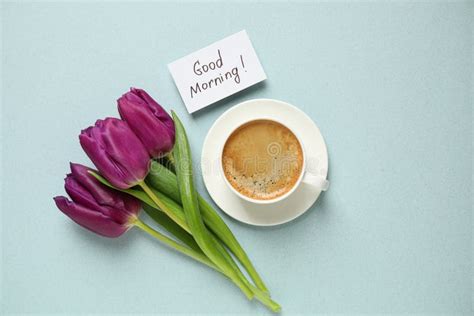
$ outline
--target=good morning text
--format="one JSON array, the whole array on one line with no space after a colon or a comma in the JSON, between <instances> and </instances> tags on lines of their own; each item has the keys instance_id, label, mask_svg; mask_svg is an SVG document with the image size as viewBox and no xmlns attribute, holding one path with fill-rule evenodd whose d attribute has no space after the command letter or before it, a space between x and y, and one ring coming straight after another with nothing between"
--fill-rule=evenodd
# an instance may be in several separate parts
<instances>
[{"instance_id":1,"label":"good morning text","mask_svg":"<svg viewBox=\"0 0 474 316\"><path fill-rule=\"evenodd\" d=\"M219 48L217 51L217 59L206 63L202 63L199 59L194 62L193 67L193 71L197 76L201 76L209 72L215 72L216 76L208 80L196 83L190 86L190 94L191 98L200 93L204 91L220 85L229 80L233 80L236 84L240 84L239 66L228 69L224 68L224 62ZM241 62L242 68L245 68L242 55L240 55ZM222 69L226 69L225 71Z\"/></svg>"}]
</instances>

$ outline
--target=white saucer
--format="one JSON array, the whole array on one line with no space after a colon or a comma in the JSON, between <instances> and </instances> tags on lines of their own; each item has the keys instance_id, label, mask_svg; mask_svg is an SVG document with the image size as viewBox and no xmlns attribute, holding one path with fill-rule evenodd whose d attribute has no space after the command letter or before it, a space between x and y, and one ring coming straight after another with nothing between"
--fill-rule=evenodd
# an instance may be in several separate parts
<instances>
[{"instance_id":1,"label":"white saucer","mask_svg":"<svg viewBox=\"0 0 474 316\"><path fill-rule=\"evenodd\" d=\"M306 158L306 170L313 174L320 174L323 178L327 178L328 166L328 158L326 145L318 127L306 114L297 108L285 102L269 99L256 99L243 102L229 109L218 118L209 131L204 141L201 160L201 166L204 182L209 193L217 205L227 214L237 220L248 224L260 226L269 226L282 224L291 221L306 212L317 199L321 192L310 185L303 183L287 198L279 202L267 205L258 205L245 201L230 190L220 172L220 151L228 135L237 127L246 121L264 117L282 122L296 133L302 142Z\"/></svg>"}]
</instances>

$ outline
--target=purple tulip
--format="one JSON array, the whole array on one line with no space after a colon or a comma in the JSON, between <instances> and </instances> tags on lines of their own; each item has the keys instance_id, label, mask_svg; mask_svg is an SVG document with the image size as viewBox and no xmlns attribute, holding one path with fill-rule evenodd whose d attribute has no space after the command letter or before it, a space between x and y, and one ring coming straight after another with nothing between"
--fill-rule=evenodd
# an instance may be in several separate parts
<instances>
[{"instance_id":1,"label":"purple tulip","mask_svg":"<svg viewBox=\"0 0 474 316\"><path fill-rule=\"evenodd\" d=\"M120 189L125 189L138 184L143 181L149 170L150 162L150 158L143 144L130 128L126 122L115 118L107 118L104 120L97 120L94 126L89 127L81 132L79 138L82 147L99 171L111 184Z\"/></svg>"},{"instance_id":2,"label":"purple tulip","mask_svg":"<svg viewBox=\"0 0 474 316\"><path fill-rule=\"evenodd\" d=\"M172 150L175 139L175 130L174 123L170 115L149 95L142 89L131 88L129 92L125 93L122 97L118 99L118 108L121 118L128 123L132 130L140 139L145 146L149 154L154 158L158 158L163 156Z\"/></svg>"},{"instance_id":3,"label":"purple tulip","mask_svg":"<svg viewBox=\"0 0 474 316\"><path fill-rule=\"evenodd\" d=\"M88 172L89 168L78 164L71 163L71 173L66 176L65 181L65 190L70 195L71 200L63 196L58 196L54 198L56 205L60 210L74 221L83 227L105 237L118 237L127 231L131 226L133 221L137 216L140 210L141 204L137 199L123 193L105 187Z\"/></svg>"}]
</instances>

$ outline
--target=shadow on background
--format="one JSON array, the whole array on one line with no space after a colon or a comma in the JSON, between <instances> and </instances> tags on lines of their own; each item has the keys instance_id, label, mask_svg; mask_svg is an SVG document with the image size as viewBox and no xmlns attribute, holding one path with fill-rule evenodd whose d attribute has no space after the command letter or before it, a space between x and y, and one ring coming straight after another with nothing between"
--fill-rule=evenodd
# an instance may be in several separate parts
<instances>
[{"instance_id":1,"label":"shadow on background","mask_svg":"<svg viewBox=\"0 0 474 316\"><path fill-rule=\"evenodd\" d=\"M116 254L122 256L124 252L129 251L133 246L136 240L143 238L143 236L138 236L144 234L137 229L132 228L121 236L114 238L110 238L101 236L82 227L73 222L69 223L76 234L88 244L92 248L114 255Z\"/></svg>"}]
</instances>

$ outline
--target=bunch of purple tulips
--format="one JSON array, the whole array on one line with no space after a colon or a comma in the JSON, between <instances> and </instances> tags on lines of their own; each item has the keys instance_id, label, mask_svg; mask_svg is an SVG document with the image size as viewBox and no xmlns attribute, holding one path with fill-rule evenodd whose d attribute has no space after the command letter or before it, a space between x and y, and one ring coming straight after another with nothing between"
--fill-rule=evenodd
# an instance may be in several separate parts
<instances>
[{"instance_id":1,"label":"bunch of purple tulips","mask_svg":"<svg viewBox=\"0 0 474 316\"><path fill-rule=\"evenodd\" d=\"M175 132L173 120L166 111L143 90L132 88L130 92L125 93L118 101L118 108L122 120L115 118L108 118L96 121L95 125L82 130L79 136L80 144L99 172L104 177L115 187L121 189L126 189L140 184L145 185L144 180L150 169L151 159L166 156L172 149L174 144ZM65 178L65 189L72 201L63 196L59 196L54 199L59 209L78 224L100 235L107 237L118 237L132 227L138 219L138 214L141 208L141 203L136 199L128 195L104 186L90 173L91 169L79 164L71 163L71 173Z\"/></svg>"},{"instance_id":2,"label":"bunch of purple tulips","mask_svg":"<svg viewBox=\"0 0 474 316\"><path fill-rule=\"evenodd\" d=\"M168 246L220 272L238 286L249 299L255 298L273 311L280 311L280 306L270 298L269 291L233 234L215 210L194 191L192 175L183 173L176 156L190 165L191 156L186 156L187 137L179 119L173 113L173 118L152 98L143 90L133 88L118 99L118 109L121 119L111 118L96 121L95 125L84 129L79 136L81 146L95 166L97 171L76 163L70 163L71 173L65 177L65 189L71 199L60 195L54 198L57 207L79 225L102 236L113 238L120 236L133 227L137 227L149 234ZM146 224L139 216L142 207L159 226L164 229L164 233ZM235 262L234 258L238 260L247 272L254 284L250 283ZM172 163L168 166L164 166L157 161L166 158ZM160 172L149 172L153 168Z\"/></svg>"}]
</instances>

